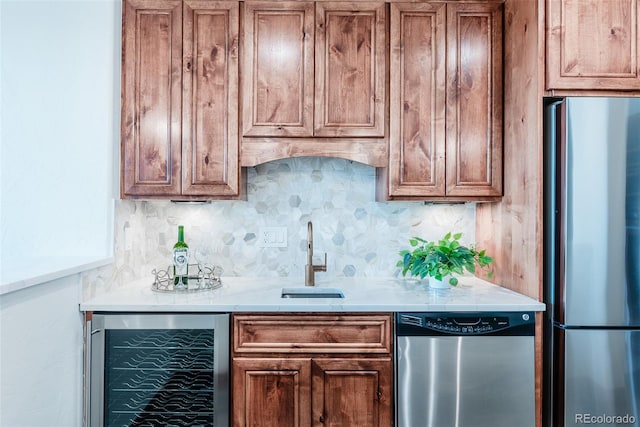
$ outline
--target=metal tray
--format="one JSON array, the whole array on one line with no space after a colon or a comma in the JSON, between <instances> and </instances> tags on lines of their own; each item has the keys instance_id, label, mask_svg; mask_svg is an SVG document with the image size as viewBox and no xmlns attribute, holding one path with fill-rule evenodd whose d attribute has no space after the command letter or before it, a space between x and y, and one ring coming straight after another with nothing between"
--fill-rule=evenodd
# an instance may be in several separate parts
<instances>
[{"instance_id":1,"label":"metal tray","mask_svg":"<svg viewBox=\"0 0 640 427\"><path fill-rule=\"evenodd\" d=\"M188 284L186 287L176 286L174 283L173 266L170 266L166 269L153 269L151 273L153 274L155 279L152 285L152 290L156 292L177 293L185 293L198 292L216 289L222 287L221 276L223 269L219 266L213 266L205 264L188 264Z\"/></svg>"}]
</instances>

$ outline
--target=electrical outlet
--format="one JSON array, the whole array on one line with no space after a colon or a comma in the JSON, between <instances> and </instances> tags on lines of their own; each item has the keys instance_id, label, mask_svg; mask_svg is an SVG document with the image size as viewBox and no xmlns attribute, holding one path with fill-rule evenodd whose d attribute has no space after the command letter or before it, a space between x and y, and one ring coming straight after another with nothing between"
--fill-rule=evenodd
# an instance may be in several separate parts
<instances>
[{"instance_id":1,"label":"electrical outlet","mask_svg":"<svg viewBox=\"0 0 640 427\"><path fill-rule=\"evenodd\" d=\"M260 227L258 237L258 245L261 247L287 247L287 227Z\"/></svg>"}]
</instances>

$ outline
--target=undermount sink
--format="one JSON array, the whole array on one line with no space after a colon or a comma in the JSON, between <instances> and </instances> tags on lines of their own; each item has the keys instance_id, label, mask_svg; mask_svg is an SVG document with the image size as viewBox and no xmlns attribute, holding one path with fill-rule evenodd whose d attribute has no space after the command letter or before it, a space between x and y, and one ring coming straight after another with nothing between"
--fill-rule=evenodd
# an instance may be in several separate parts
<instances>
[{"instance_id":1,"label":"undermount sink","mask_svg":"<svg viewBox=\"0 0 640 427\"><path fill-rule=\"evenodd\" d=\"M293 288L282 288L281 298L344 298L344 295L341 289L335 288L309 287L297 287Z\"/></svg>"}]
</instances>

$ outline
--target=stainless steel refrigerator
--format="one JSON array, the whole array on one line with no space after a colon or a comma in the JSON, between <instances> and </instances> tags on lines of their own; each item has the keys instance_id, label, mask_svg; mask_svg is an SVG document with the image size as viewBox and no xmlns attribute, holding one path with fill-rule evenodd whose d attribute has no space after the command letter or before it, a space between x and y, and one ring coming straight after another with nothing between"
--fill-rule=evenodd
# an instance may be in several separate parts
<instances>
[{"instance_id":1,"label":"stainless steel refrigerator","mask_svg":"<svg viewBox=\"0 0 640 427\"><path fill-rule=\"evenodd\" d=\"M550 427L593 425L598 426L620 425L640 427L640 98L588 98L545 99L544 190L544 297L547 307L545 326L544 395L544 425Z\"/></svg>"}]
</instances>

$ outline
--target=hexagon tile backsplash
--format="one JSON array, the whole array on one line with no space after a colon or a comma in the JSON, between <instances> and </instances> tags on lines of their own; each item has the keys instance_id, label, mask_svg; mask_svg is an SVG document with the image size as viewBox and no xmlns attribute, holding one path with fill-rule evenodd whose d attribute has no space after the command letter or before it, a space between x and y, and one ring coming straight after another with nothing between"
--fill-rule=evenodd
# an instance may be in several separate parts
<instances>
[{"instance_id":1,"label":"hexagon tile backsplash","mask_svg":"<svg viewBox=\"0 0 640 427\"><path fill-rule=\"evenodd\" d=\"M185 240L191 248L192 258L221 265L224 270L223 276L282 276L303 277L306 259L307 221L313 221L314 255L320 256L327 252L327 273L318 273L318 279L349 276L392 276L400 274L395 265L399 258L398 251L408 245L408 238L415 236L436 240L449 231L464 232L463 241L470 243L475 239L475 204L424 204L420 202L393 202L383 203L375 201L375 168L343 159L311 157L274 161L248 169L247 201L222 201L198 205L178 204L167 201L117 201L115 219L115 261L110 273L112 281L120 283L151 275L151 270L158 267L167 268L171 262L171 249L177 238L177 225L185 225ZM287 248L262 248L258 241L259 227L287 227ZM97 280L95 276L84 281Z\"/></svg>"}]
</instances>

